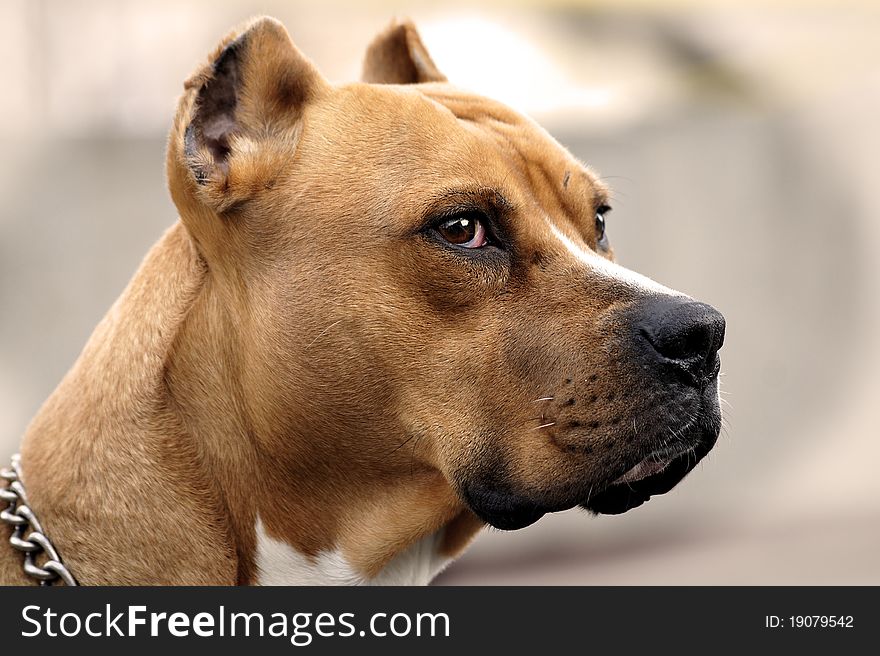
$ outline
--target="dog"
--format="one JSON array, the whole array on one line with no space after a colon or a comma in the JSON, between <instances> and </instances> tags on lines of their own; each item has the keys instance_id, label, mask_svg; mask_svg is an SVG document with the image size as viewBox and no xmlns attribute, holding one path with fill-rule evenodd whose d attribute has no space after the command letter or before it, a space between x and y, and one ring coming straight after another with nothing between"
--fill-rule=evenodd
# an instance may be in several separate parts
<instances>
[{"instance_id":1,"label":"dog","mask_svg":"<svg viewBox=\"0 0 880 656\"><path fill-rule=\"evenodd\" d=\"M714 447L720 427L718 376L725 323L719 311L616 264L608 239L609 191L600 180L533 121L499 103L455 88L439 71L410 21L395 22L370 43L361 82L332 86L297 48L278 21L260 17L228 36L185 84L167 144L167 180L180 218L151 250L130 284L95 330L80 357L30 425L21 445L21 481L28 506L77 584L425 584L464 550L482 526L519 530L547 514L580 506L594 513L622 513L675 486ZM34 584L5 538L0 546L0 583Z\"/></svg>"}]
</instances>

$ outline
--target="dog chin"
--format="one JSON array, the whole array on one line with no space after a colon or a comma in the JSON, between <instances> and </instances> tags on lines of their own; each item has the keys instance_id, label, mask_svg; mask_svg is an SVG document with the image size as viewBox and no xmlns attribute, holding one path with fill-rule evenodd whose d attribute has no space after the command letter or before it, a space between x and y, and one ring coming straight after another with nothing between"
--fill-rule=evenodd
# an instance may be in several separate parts
<instances>
[{"instance_id":1,"label":"dog chin","mask_svg":"<svg viewBox=\"0 0 880 656\"><path fill-rule=\"evenodd\" d=\"M533 524L551 510L541 506L522 496L504 491L500 491L492 487L473 483L463 486L462 497L469 508L483 521L495 528L502 530L517 530Z\"/></svg>"}]
</instances>

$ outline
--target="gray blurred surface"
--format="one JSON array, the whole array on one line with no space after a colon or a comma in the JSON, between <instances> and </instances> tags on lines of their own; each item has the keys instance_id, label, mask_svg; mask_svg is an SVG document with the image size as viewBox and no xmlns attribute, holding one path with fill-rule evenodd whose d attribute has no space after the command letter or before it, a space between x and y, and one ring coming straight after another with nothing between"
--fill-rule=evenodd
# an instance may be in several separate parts
<instances>
[{"instance_id":1,"label":"gray blurred surface","mask_svg":"<svg viewBox=\"0 0 880 656\"><path fill-rule=\"evenodd\" d=\"M223 3L208 16L204 2L2 2L0 12L11 34L0 49L7 86L0 134L0 457L12 452L29 419L72 363L92 329L124 286L148 248L176 217L163 180L164 137L181 81L227 29L242 18L267 9L284 20L298 44L334 79L355 76L363 47L393 13L414 15L437 62L455 82L457 71L475 86L495 80L468 40L449 46L449 34L500 28L528 43L562 74L555 84L599 89L587 104L558 103L531 111L564 144L607 179L616 192L608 229L621 263L717 306L728 318L728 337L722 352L727 429L712 455L678 489L624 516L593 518L576 511L554 515L519 533L488 532L437 581L441 583L760 583L880 583L880 431L876 428L880 267L880 201L874 192L880 106L880 19L873 6L843 3L758 12L733 5L700 10L685 2L670 10L616 12L602 3L588 10L499 7L480 10L382 4L369 6ZM343 13L349 19L331 39L329 28ZM529 102L528 92L508 99Z\"/></svg>"}]
</instances>

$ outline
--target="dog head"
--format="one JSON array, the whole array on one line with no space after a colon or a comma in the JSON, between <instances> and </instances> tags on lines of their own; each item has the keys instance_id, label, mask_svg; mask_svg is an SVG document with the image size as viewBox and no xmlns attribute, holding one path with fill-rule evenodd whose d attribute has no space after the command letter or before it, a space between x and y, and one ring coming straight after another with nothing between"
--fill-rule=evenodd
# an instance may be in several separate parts
<instances>
[{"instance_id":1,"label":"dog head","mask_svg":"<svg viewBox=\"0 0 880 656\"><path fill-rule=\"evenodd\" d=\"M451 87L432 61L411 24L394 24L368 50L362 83L332 86L293 45L281 24L261 18L223 42L208 64L189 80L169 141L168 174L173 199L209 270L216 297L236 327L234 351L249 427L277 462L309 466L327 476L394 479L439 470L462 501L485 521L504 530L526 526L546 513L580 505L597 513L619 513L671 488L714 446L720 426L717 374L725 321L716 310L615 264L608 236L609 192L591 172L530 119L498 103Z\"/></svg>"}]
</instances>

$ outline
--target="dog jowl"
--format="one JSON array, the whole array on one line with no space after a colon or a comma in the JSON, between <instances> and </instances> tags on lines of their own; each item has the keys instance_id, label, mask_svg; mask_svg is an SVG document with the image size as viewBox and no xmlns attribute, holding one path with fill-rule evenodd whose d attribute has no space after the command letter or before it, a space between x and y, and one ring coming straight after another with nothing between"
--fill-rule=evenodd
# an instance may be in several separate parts
<instances>
[{"instance_id":1,"label":"dog jowl","mask_svg":"<svg viewBox=\"0 0 880 656\"><path fill-rule=\"evenodd\" d=\"M162 240L26 437L22 460L34 501L51 517L57 494L76 475L79 493L108 515L127 507L126 495L138 495L139 511L113 545L139 554L115 581L71 547L80 578L98 582L279 582L404 581L381 574L403 571L406 553L431 560L413 580L426 580L461 549L484 523L506 530L527 526L549 512L581 506L597 513L621 513L673 488L714 446L720 427L718 376L725 321L716 310L615 264L606 224L610 219L609 191L589 170L530 119L494 101L458 89L438 70L410 23L395 23L367 49L363 82L332 86L272 19L259 19L227 38L187 83L168 142L168 183L182 221ZM56 518L61 551L85 530L70 507ZM167 515L171 507L185 519L171 576ZM153 551L129 536L151 531L153 515L166 545ZM64 473L46 454L61 447L77 473ZM63 424L77 433L60 446L50 442ZM113 385L122 395L98 394L92 380ZM128 476L88 475L96 466ZM103 553L103 563L126 556Z\"/></svg>"}]
</instances>

